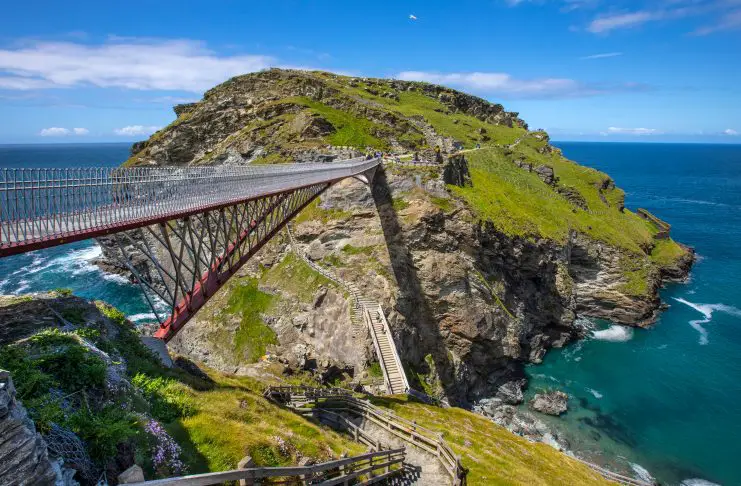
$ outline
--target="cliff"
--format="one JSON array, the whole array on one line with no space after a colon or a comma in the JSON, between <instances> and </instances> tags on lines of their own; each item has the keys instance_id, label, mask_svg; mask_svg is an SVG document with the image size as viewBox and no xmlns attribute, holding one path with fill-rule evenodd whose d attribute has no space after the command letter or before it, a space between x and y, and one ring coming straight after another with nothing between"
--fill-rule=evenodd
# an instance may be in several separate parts
<instances>
[{"instance_id":1,"label":"cliff","mask_svg":"<svg viewBox=\"0 0 741 486\"><path fill-rule=\"evenodd\" d=\"M418 152L423 159L433 160L433 147L440 146L447 155L461 148L470 149L448 160L446 167L416 167L409 164L387 164L370 190L358 181L345 181L333 187L296 219L295 234L309 257L329 267L382 304L412 383L428 392L465 404L494 394L503 386L521 386L521 364L540 361L549 347L559 346L588 331L575 323L578 315L605 318L625 325L648 326L654 321L661 306L658 292L663 280L685 278L694 259L692 252L669 238L667 225L646 212L634 213L624 207L624 194L608 175L567 160L542 131L529 131L522 120L499 105L447 88L422 83L338 76L330 73L272 70L233 78L206 93L202 101L175 108L179 118L145 142L136 144L128 165L169 164L177 165L270 163L285 161L329 160L371 149L403 154ZM248 364L269 353L293 369L318 370L328 381L341 377L372 378L372 358L367 337L353 333L345 294L290 253L285 239L276 238L171 342L171 348L229 372L249 373Z\"/></svg>"}]
</instances>

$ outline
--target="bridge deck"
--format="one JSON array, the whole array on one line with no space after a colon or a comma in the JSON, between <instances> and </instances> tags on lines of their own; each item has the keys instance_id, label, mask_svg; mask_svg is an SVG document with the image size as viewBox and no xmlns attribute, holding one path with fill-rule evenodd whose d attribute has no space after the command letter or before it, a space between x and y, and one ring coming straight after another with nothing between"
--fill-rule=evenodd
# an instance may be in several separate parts
<instances>
[{"instance_id":1,"label":"bridge deck","mask_svg":"<svg viewBox=\"0 0 741 486\"><path fill-rule=\"evenodd\" d=\"M284 164L257 166L239 166L123 168L47 169L0 169L0 257L136 228L238 204L246 201L321 183L331 183L347 177L357 176L379 164L379 159L365 160L356 159L339 162L318 164Z\"/></svg>"}]
</instances>

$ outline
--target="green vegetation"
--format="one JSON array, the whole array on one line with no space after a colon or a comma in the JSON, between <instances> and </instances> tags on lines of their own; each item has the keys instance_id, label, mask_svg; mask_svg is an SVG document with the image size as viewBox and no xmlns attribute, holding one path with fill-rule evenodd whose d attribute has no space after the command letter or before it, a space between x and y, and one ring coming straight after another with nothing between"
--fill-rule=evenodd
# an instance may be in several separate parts
<instances>
[{"instance_id":1,"label":"green vegetation","mask_svg":"<svg viewBox=\"0 0 741 486\"><path fill-rule=\"evenodd\" d=\"M230 287L230 292L226 312L230 314L236 314L241 316L240 325L234 337L233 349L237 356L249 362L255 362L261 357L265 355L267 346L277 343L277 338L274 331L263 322L262 315L271 309L275 298L270 294L258 290L258 281L254 278L242 278Z\"/></svg>"},{"instance_id":2,"label":"green vegetation","mask_svg":"<svg viewBox=\"0 0 741 486\"><path fill-rule=\"evenodd\" d=\"M261 395L264 383L247 378L234 378L211 372L206 376L194 376L179 368L165 369L141 342L135 329L118 310L100 302L96 305L102 314L110 318L109 324L84 324L70 333L52 329L43 330L24 341L0 347L0 367L12 373L18 397L26 406L40 433L48 433L53 426L60 426L73 432L84 441L91 457L100 468L118 455L120 446L126 444L135 450L136 462L144 467L148 479L175 474L173 469L153 464L152 445L160 438L150 434L147 415L160 422L182 448L180 456L190 474L236 468L238 461L248 454L260 465L295 465L300 457L309 457L319 461L337 458L342 453L361 454L366 448L324 427L316 425L265 400ZM135 388L118 390L105 380L106 364L80 342L82 338L91 341L106 340L113 363L126 364L126 376ZM248 302L268 300L248 285L230 305L235 312ZM306 382L306 377L297 375L291 382ZM23 305L23 302L11 302L7 305Z\"/></svg>"},{"instance_id":3,"label":"green vegetation","mask_svg":"<svg viewBox=\"0 0 741 486\"><path fill-rule=\"evenodd\" d=\"M311 268L299 257L292 253L287 253L281 262L267 271L264 275L262 281L266 285L278 288L295 296L300 300L307 303L312 301L316 289L321 286L333 286L332 282Z\"/></svg>"},{"instance_id":4,"label":"green vegetation","mask_svg":"<svg viewBox=\"0 0 741 486\"><path fill-rule=\"evenodd\" d=\"M650 256L652 261L661 267L668 267L674 265L682 258L686 255L686 250L681 247L678 243L670 239L657 240Z\"/></svg>"},{"instance_id":5,"label":"green vegetation","mask_svg":"<svg viewBox=\"0 0 741 486\"><path fill-rule=\"evenodd\" d=\"M445 136L451 137L462 142L466 148L472 148L476 143L489 144L511 144L521 135L525 133L525 129L504 126L484 122L470 115L462 113L451 113L445 105L436 99L417 91L406 91L398 93L398 101L393 98L375 95L365 89L370 87L361 80L355 87L349 86L347 78L339 78L343 81L337 84L338 88L348 94L379 103L385 109L406 117L421 117L427 122L439 133ZM484 139L479 132L482 128L488 139ZM371 90L377 90L375 86Z\"/></svg>"},{"instance_id":6,"label":"green vegetation","mask_svg":"<svg viewBox=\"0 0 741 486\"><path fill-rule=\"evenodd\" d=\"M192 389L174 379L161 376L152 377L143 373L138 373L132 377L131 383L136 386L149 403L152 416L164 422L170 422L178 418L192 416L195 412L195 408Z\"/></svg>"},{"instance_id":7,"label":"green vegetation","mask_svg":"<svg viewBox=\"0 0 741 486\"><path fill-rule=\"evenodd\" d=\"M651 267L645 260L637 260L626 256L621 258L619 264L626 282L620 285L619 290L627 295L638 296L642 296L648 294L649 274Z\"/></svg>"},{"instance_id":8,"label":"green vegetation","mask_svg":"<svg viewBox=\"0 0 741 486\"><path fill-rule=\"evenodd\" d=\"M207 391L194 391L194 398L196 413L177 422L178 432L173 434L185 448L189 457L198 458L198 463L192 459L191 472L217 471L234 468L245 455L251 455L258 465L271 466L285 466L297 463L299 457L309 457L320 461L338 457L341 453L358 454L366 451L364 447L324 427L318 426L289 411L275 405L263 398L260 393L264 384L245 378L227 377L216 373L208 373L214 381L214 388Z\"/></svg>"},{"instance_id":9,"label":"green vegetation","mask_svg":"<svg viewBox=\"0 0 741 486\"><path fill-rule=\"evenodd\" d=\"M398 197L393 199L392 205L395 211L398 212L403 210L409 207L410 205L408 201L400 197Z\"/></svg>"},{"instance_id":10,"label":"green vegetation","mask_svg":"<svg viewBox=\"0 0 741 486\"><path fill-rule=\"evenodd\" d=\"M429 429L441 432L445 440L462 459L463 464L469 471L467 479L470 485L545 485L552 484L607 485L612 484L584 465L572 459L548 445L540 443L532 443L504 429L483 416L458 408L441 408L402 398L383 398L373 397L370 401L379 406L390 409L398 415Z\"/></svg>"},{"instance_id":11,"label":"green vegetation","mask_svg":"<svg viewBox=\"0 0 741 486\"><path fill-rule=\"evenodd\" d=\"M351 216L350 212L335 208L325 209L319 206L320 202L319 198L315 199L300 212L294 219L295 223L298 224L308 221L319 221L326 224L328 222L332 220L339 220L346 219Z\"/></svg>"},{"instance_id":12,"label":"green vegetation","mask_svg":"<svg viewBox=\"0 0 741 486\"><path fill-rule=\"evenodd\" d=\"M642 249L651 245L653 234L646 222L629 211L620 212L618 208L608 206L600 200L597 188L589 180L604 177L596 171L579 166L558 156L553 156L550 160L556 175L562 181L578 189L592 209L599 209L599 213L587 211L577 208L547 185L534 173L517 168L503 149L492 148L471 152L468 156L473 187L463 187L451 186L451 190L466 201L481 219L492 221L498 229L508 235L532 238L544 237L565 243L570 230L577 230L592 237L636 254L644 254ZM585 179L581 181L579 174L584 175ZM543 161L544 156L537 154Z\"/></svg>"},{"instance_id":13,"label":"green vegetation","mask_svg":"<svg viewBox=\"0 0 741 486\"><path fill-rule=\"evenodd\" d=\"M314 113L321 116L334 126L336 131L325 138L327 142L339 146L350 146L362 149L369 147L385 151L390 148L388 142L376 136L385 130L381 126L364 118L356 116L348 112L337 109L307 98L298 99Z\"/></svg>"},{"instance_id":14,"label":"green vegetation","mask_svg":"<svg viewBox=\"0 0 741 486\"><path fill-rule=\"evenodd\" d=\"M368 369L368 373L370 377L377 378L383 378L383 372L381 368L380 363L376 361L375 361L373 362L372 362Z\"/></svg>"},{"instance_id":15,"label":"green vegetation","mask_svg":"<svg viewBox=\"0 0 741 486\"><path fill-rule=\"evenodd\" d=\"M374 246L356 247L352 245L348 244L343 246L341 251L346 254L351 255L357 255L359 254L368 255L372 254L374 250Z\"/></svg>"},{"instance_id":16,"label":"green vegetation","mask_svg":"<svg viewBox=\"0 0 741 486\"><path fill-rule=\"evenodd\" d=\"M447 198L435 196L430 196L430 202L442 210L442 211L447 213L452 211L454 207L453 202L450 198Z\"/></svg>"}]
</instances>

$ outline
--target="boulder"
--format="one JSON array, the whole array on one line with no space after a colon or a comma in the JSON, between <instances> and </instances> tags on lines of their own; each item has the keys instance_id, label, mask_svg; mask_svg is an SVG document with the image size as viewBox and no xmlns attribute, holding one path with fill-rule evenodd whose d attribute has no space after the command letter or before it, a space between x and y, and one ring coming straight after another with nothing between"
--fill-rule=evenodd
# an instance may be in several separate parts
<instances>
[{"instance_id":1,"label":"boulder","mask_svg":"<svg viewBox=\"0 0 741 486\"><path fill-rule=\"evenodd\" d=\"M539 165L534 170L540 179L545 183L551 186L555 184L555 177L553 168L545 165Z\"/></svg>"},{"instance_id":2,"label":"boulder","mask_svg":"<svg viewBox=\"0 0 741 486\"><path fill-rule=\"evenodd\" d=\"M530 408L539 412L551 415L558 416L567 411L568 407L568 396L566 393L559 391L544 392L546 393L536 394L530 402Z\"/></svg>"},{"instance_id":3,"label":"boulder","mask_svg":"<svg viewBox=\"0 0 741 486\"><path fill-rule=\"evenodd\" d=\"M119 484L126 484L144 482L145 480L143 471L141 467L135 464L130 467L118 475L117 479Z\"/></svg>"},{"instance_id":4,"label":"boulder","mask_svg":"<svg viewBox=\"0 0 741 486\"><path fill-rule=\"evenodd\" d=\"M504 383L503 385L500 385L496 393L495 398L497 398L506 404L515 405L522 403L524 399L523 390L528 382L523 378Z\"/></svg>"}]
</instances>

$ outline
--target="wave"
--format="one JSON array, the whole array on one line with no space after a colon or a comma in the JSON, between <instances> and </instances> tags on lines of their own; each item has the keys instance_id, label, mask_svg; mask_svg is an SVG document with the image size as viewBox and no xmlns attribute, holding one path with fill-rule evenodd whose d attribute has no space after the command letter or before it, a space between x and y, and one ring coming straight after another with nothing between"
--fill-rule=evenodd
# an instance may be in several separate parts
<instances>
[{"instance_id":1,"label":"wave","mask_svg":"<svg viewBox=\"0 0 741 486\"><path fill-rule=\"evenodd\" d=\"M599 399L603 398L603 394L591 388L586 388L586 390L596 398Z\"/></svg>"},{"instance_id":2,"label":"wave","mask_svg":"<svg viewBox=\"0 0 741 486\"><path fill-rule=\"evenodd\" d=\"M613 324L608 329L592 331L592 336L594 339L614 342L626 342L633 338L633 329L629 327Z\"/></svg>"},{"instance_id":3,"label":"wave","mask_svg":"<svg viewBox=\"0 0 741 486\"><path fill-rule=\"evenodd\" d=\"M655 479L651 475L645 468L638 464L634 463L630 463L630 466L636 475L638 479L647 483L651 484L655 484Z\"/></svg>"},{"instance_id":4,"label":"wave","mask_svg":"<svg viewBox=\"0 0 741 486\"><path fill-rule=\"evenodd\" d=\"M707 480L696 478L693 478L684 480L680 483L680 486L721 486L720 484L712 482Z\"/></svg>"},{"instance_id":5,"label":"wave","mask_svg":"<svg viewBox=\"0 0 741 486\"><path fill-rule=\"evenodd\" d=\"M704 319L694 320L689 321L690 326L694 328L699 334L699 345L707 345L709 342L709 334L707 330L703 325L711 322L712 318L714 312L722 312L737 317L741 317L741 310L735 307L720 303L718 304L697 304L681 298L674 297L675 300L688 306L701 313L704 317Z\"/></svg>"},{"instance_id":6,"label":"wave","mask_svg":"<svg viewBox=\"0 0 741 486\"><path fill-rule=\"evenodd\" d=\"M101 270L102 276L103 279L111 282L130 285L131 283L128 278L124 277L123 275L105 272Z\"/></svg>"},{"instance_id":7,"label":"wave","mask_svg":"<svg viewBox=\"0 0 741 486\"><path fill-rule=\"evenodd\" d=\"M22 280L18 282L17 287L17 288L11 293L15 295L19 295L21 294L30 288L30 282L26 280Z\"/></svg>"},{"instance_id":8,"label":"wave","mask_svg":"<svg viewBox=\"0 0 741 486\"><path fill-rule=\"evenodd\" d=\"M133 322L146 321L155 321L157 318L155 314L153 313L139 313L141 314L136 314L129 316L128 317L129 320Z\"/></svg>"}]
</instances>

